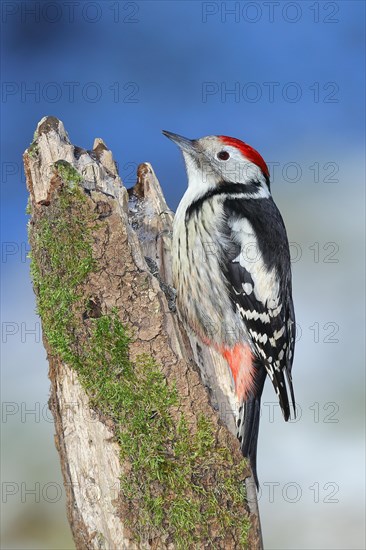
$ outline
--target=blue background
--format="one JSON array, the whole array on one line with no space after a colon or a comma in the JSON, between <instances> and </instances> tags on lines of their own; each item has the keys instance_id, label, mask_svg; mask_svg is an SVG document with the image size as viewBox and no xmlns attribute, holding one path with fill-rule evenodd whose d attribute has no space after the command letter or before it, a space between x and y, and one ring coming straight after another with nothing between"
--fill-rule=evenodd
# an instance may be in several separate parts
<instances>
[{"instance_id":1,"label":"blue background","mask_svg":"<svg viewBox=\"0 0 366 550\"><path fill-rule=\"evenodd\" d=\"M74 548L66 519L60 467L53 443L53 425L47 406L49 388L46 357L41 342L28 266L25 206L27 196L21 158L41 117L51 114L62 119L73 143L91 149L94 137L102 137L113 152L126 187L133 185L136 166L143 161L152 162L170 206L175 209L187 185L183 163L173 145L161 135L162 128L191 137L223 133L245 140L260 151L271 167L273 195L285 219L292 246L295 302L299 331L293 376L301 418L289 424L284 423L276 406L270 415L276 397L268 384L264 392L259 449L260 504L265 544L267 549L364 549L364 247L364 2L355 2L87 2L2 2L2 117L1 130L2 208L2 410L3 548Z\"/></svg>"}]
</instances>

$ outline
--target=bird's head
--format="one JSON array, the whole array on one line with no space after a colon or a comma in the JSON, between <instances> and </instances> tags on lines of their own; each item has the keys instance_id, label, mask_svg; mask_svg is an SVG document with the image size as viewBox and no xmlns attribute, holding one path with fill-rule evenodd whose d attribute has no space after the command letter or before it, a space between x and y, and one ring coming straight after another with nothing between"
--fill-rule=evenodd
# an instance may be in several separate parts
<instances>
[{"instance_id":1,"label":"bird's head","mask_svg":"<svg viewBox=\"0 0 366 550\"><path fill-rule=\"evenodd\" d=\"M270 197L269 173L267 165L260 154L252 147L239 139L223 136L210 136L191 140L170 132L164 131L162 133L179 146L183 154L186 166L189 187L199 195L225 183L245 185L248 195L260 197Z\"/></svg>"}]
</instances>

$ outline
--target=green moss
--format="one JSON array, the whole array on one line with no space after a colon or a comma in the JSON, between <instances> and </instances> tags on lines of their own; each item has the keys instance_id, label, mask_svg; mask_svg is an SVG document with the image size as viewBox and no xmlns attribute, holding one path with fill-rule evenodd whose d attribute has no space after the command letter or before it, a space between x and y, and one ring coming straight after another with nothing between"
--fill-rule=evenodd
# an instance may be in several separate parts
<instances>
[{"instance_id":1,"label":"green moss","mask_svg":"<svg viewBox=\"0 0 366 550\"><path fill-rule=\"evenodd\" d=\"M97 545L98 549L107 549L108 547L108 542L102 533L98 533L96 537Z\"/></svg>"},{"instance_id":2,"label":"green moss","mask_svg":"<svg viewBox=\"0 0 366 550\"><path fill-rule=\"evenodd\" d=\"M28 215L32 215L32 210L31 199L29 195L28 199L25 212Z\"/></svg>"},{"instance_id":3,"label":"green moss","mask_svg":"<svg viewBox=\"0 0 366 550\"><path fill-rule=\"evenodd\" d=\"M121 462L128 468L121 479L123 513L137 539L163 534L179 548L202 547L204 543L217 548L230 530L245 547L249 524L243 508L245 495L242 483L246 466L245 461L234 464L228 449L218 446L211 421L201 415L193 434L183 414L179 414L180 399L175 387L168 384L159 367L151 357L142 354L133 364L129 358L130 333L122 324L115 310L96 319L88 318L86 331L84 319L87 314L90 297L85 295L85 282L95 267L92 250L92 233L96 226L96 220L79 185L81 177L68 163L57 163L56 168L64 183L57 200L43 212L37 222L37 231L31 234L32 254L31 271L44 333L50 346L52 353L76 369L93 407L114 420L116 438L120 447ZM211 528L215 524L215 534Z\"/></svg>"},{"instance_id":4,"label":"green moss","mask_svg":"<svg viewBox=\"0 0 366 550\"><path fill-rule=\"evenodd\" d=\"M58 173L64 182L71 188L76 187L81 183L83 178L71 164L63 160L59 160L54 165Z\"/></svg>"},{"instance_id":5,"label":"green moss","mask_svg":"<svg viewBox=\"0 0 366 550\"><path fill-rule=\"evenodd\" d=\"M35 141L33 141L29 147L28 149L28 153L30 157L35 158L38 154L39 150L38 143Z\"/></svg>"},{"instance_id":6,"label":"green moss","mask_svg":"<svg viewBox=\"0 0 366 550\"><path fill-rule=\"evenodd\" d=\"M36 130L33 135L33 140L29 147L28 148L28 153L30 157L34 158L38 155L39 149L37 141L38 137L38 133Z\"/></svg>"}]
</instances>

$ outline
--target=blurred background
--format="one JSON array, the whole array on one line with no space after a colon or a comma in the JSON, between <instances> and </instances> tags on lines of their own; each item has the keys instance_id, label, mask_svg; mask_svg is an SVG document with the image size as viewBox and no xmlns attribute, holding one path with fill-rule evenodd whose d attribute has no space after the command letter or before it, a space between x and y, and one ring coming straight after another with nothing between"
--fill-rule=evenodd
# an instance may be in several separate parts
<instances>
[{"instance_id":1,"label":"blurred background","mask_svg":"<svg viewBox=\"0 0 366 550\"><path fill-rule=\"evenodd\" d=\"M61 118L74 144L91 149L95 137L102 137L114 154L126 187L134 185L137 163L151 161L170 205L174 211L186 187L185 167L177 149L160 133L163 128L192 138L212 134L225 134L243 139L259 150L270 166L273 194L286 222L291 247L298 335L294 367L294 380L298 412L297 422L283 423L272 388L267 384L263 400L259 448L260 506L265 546L269 550L364 549L364 436L365 432L364 299L364 2L317 2L75 1L2 1L1 202L2 230L2 421L2 545L4 549L74 549L65 513L65 498L58 457L53 440L54 427L47 403L49 393L48 368L29 273L25 207L27 196L21 155L32 139L38 121L47 114Z\"/></svg>"}]
</instances>

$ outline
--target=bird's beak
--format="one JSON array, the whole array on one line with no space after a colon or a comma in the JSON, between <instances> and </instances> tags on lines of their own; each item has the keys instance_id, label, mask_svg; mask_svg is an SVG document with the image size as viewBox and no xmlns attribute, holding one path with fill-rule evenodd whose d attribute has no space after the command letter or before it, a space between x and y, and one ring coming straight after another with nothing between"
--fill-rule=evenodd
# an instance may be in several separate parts
<instances>
[{"instance_id":1,"label":"bird's beak","mask_svg":"<svg viewBox=\"0 0 366 550\"><path fill-rule=\"evenodd\" d=\"M171 140L179 146L181 150L186 152L190 154L197 154L197 148L194 140L192 140L171 132L162 130L162 133Z\"/></svg>"}]
</instances>

